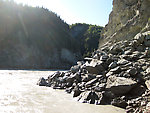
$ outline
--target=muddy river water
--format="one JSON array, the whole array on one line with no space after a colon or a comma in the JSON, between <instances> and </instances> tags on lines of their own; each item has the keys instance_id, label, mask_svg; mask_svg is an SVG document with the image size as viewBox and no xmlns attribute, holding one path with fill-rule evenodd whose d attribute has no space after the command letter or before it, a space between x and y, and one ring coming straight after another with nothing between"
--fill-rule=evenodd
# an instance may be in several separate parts
<instances>
[{"instance_id":1,"label":"muddy river water","mask_svg":"<svg viewBox=\"0 0 150 113\"><path fill-rule=\"evenodd\" d=\"M80 103L76 101L71 97L73 96L64 92L66 91L60 90L55 90L51 88L47 87L41 87L36 85L36 83L40 77L45 77L45 78L50 74L55 72L53 71L41 71L21 70L0 70L0 113L124 113L126 112L122 109L118 108L108 105L93 105Z\"/></svg>"}]
</instances>

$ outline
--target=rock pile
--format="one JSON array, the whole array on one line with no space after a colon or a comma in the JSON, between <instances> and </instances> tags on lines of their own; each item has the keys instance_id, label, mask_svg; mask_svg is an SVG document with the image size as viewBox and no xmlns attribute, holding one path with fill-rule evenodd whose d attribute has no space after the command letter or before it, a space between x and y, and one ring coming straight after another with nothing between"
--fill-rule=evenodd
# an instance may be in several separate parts
<instances>
[{"instance_id":1,"label":"rock pile","mask_svg":"<svg viewBox=\"0 0 150 113\"><path fill-rule=\"evenodd\" d=\"M51 75L49 75L47 79L41 78L38 82L39 85L52 87L56 89L65 89L69 93L73 93L73 97L76 97L80 102L100 105L101 104L109 104L123 108L127 110L127 113L131 113L136 112L134 113L150 112L150 31L146 31L148 32L138 34L131 40L117 42L113 45L109 44L109 43L105 45L100 49L93 53L93 57L87 61L80 61L67 72L57 72Z\"/></svg>"}]
</instances>

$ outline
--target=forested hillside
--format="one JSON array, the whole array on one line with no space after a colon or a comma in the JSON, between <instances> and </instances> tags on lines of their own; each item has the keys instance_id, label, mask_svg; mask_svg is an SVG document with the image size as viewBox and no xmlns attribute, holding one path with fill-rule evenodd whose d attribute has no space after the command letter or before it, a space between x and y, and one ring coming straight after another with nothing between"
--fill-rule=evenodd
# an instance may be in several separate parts
<instances>
[{"instance_id":1,"label":"forested hillside","mask_svg":"<svg viewBox=\"0 0 150 113\"><path fill-rule=\"evenodd\" d=\"M72 37L78 41L80 46L81 53L84 57L87 56L91 56L92 52L94 52L94 50L97 50L99 42L100 37L101 39L100 35L101 37L101 32L103 27L99 26L86 24L85 24L78 23L74 24L70 26L70 30Z\"/></svg>"},{"instance_id":2,"label":"forested hillside","mask_svg":"<svg viewBox=\"0 0 150 113\"><path fill-rule=\"evenodd\" d=\"M0 68L64 68L68 67L73 64L77 61L77 57L79 54L79 49L75 40L70 36L69 31L69 25L65 23L62 19L54 13L48 10L49 9L39 8L38 7L34 8L32 7L19 5L11 1L3 1L1 0L0 3Z\"/></svg>"}]
</instances>

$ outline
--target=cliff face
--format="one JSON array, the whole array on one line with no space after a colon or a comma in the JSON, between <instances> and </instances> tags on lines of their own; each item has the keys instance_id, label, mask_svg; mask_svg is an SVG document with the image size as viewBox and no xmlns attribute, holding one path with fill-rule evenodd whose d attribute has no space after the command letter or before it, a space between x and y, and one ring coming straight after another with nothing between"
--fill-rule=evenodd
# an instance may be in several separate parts
<instances>
[{"instance_id":1,"label":"cliff face","mask_svg":"<svg viewBox=\"0 0 150 113\"><path fill-rule=\"evenodd\" d=\"M149 30L150 30L150 9L149 11L150 4L150 0L113 0L113 9L111 13L110 12L109 20L108 24L105 27L103 31L103 36L104 40L100 41L100 46L101 46L106 42L112 41L111 43L116 41L130 39L134 37L137 33L142 32Z\"/></svg>"},{"instance_id":2,"label":"cliff face","mask_svg":"<svg viewBox=\"0 0 150 113\"><path fill-rule=\"evenodd\" d=\"M0 10L1 8L0 15L0 68L7 68L31 69L56 68L65 68L70 66L76 62L78 58L76 56L78 55L79 51L78 47L76 46L76 42L71 37L69 33L69 26L55 14L43 8L36 8L25 6L18 5L13 2L0 1Z\"/></svg>"}]
</instances>

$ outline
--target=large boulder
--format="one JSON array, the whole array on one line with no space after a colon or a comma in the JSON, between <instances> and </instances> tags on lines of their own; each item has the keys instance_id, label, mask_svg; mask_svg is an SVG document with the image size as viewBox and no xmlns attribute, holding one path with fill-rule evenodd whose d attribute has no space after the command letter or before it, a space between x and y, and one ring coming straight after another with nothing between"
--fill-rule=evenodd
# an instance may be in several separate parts
<instances>
[{"instance_id":1,"label":"large boulder","mask_svg":"<svg viewBox=\"0 0 150 113\"><path fill-rule=\"evenodd\" d=\"M122 95L126 94L134 87L136 87L134 86L138 83L137 82L132 80L132 79L122 77L110 76L109 76L107 80L107 84L106 88L110 89L113 94L118 95Z\"/></svg>"},{"instance_id":2,"label":"large boulder","mask_svg":"<svg viewBox=\"0 0 150 113\"><path fill-rule=\"evenodd\" d=\"M105 71L104 67L106 67L104 63L103 62L103 61L93 59L90 63L91 64L87 64L86 67L87 71L92 74L99 74L104 71Z\"/></svg>"},{"instance_id":3,"label":"large boulder","mask_svg":"<svg viewBox=\"0 0 150 113\"><path fill-rule=\"evenodd\" d=\"M83 103L97 104L99 104L99 101L102 96L101 93L96 92L92 91L87 91L82 93L81 93L78 99L78 101L82 102Z\"/></svg>"}]
</instances>

